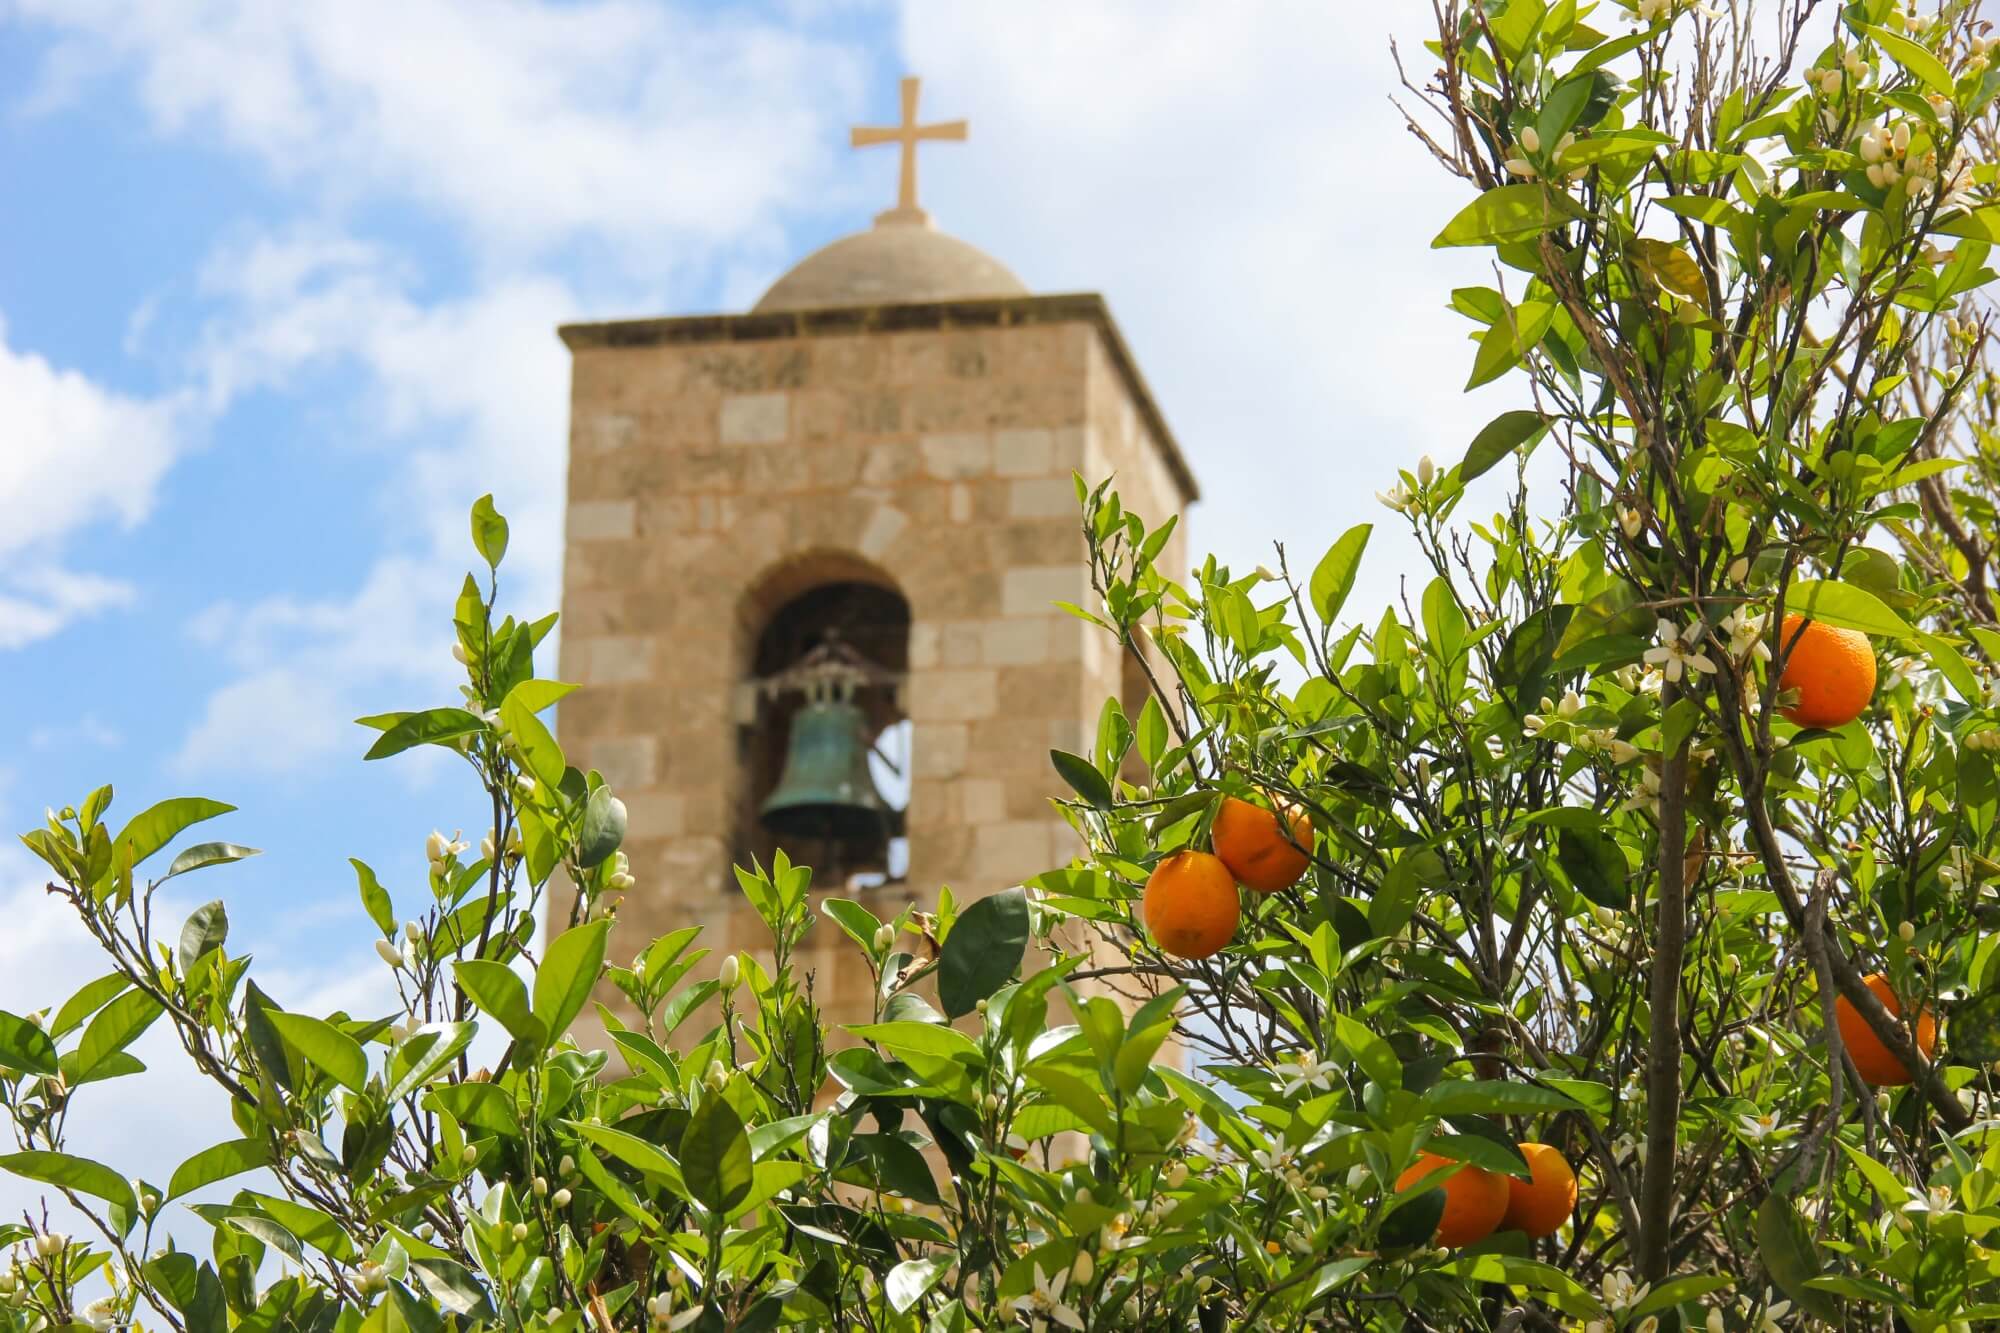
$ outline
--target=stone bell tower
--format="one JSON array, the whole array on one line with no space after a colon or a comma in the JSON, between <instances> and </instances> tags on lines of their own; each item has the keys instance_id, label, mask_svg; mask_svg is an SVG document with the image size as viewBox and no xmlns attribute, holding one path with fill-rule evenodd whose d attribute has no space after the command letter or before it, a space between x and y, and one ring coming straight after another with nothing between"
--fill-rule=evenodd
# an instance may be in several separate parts
<instances>
[{"instance_id":1,"label":"stone bell tower","mask_svg":"<svg viewBox=\"0 0 2000 1333\"><path fill-rule=\"evenodd\" d=\"M917 141L965 138L965 123L916 124L917 80L903 80L901 125L854 131L854 144L897 143L903 154L899 203L864 229L809 255L777 280L749 312L569 325L559 331L574 356L560 674L588 688L559 706L558 734L574 765L600 770L628 805L632 890L620 911L610 955L622 964L655 935L698 922L716 955L765 945L730 868L781 843L762 810L784 776L804 702L773 683L834 652L866 674L849 712L881 795L884 836L871 846L786 845L793 858L816 866L814 889L859 899L886 921L909 902L928 907L947 883L962 903L1067 861L1079 847L1047 799L1063 792L1049 750L1088 751L1103 698L1140 693L1109 637L1054 605L1092 601L1071 474L1116 480L1129 506L1161 519L1196 499L1196 484L1101 296L1032 293L1000 262L937 229L916 202ZM868 974L831 925L816 929L818 994L833 1021L866 1021ZM1178 535L1159 560L1171 572L1186 568Z\"/></svg>"}]
</instances>

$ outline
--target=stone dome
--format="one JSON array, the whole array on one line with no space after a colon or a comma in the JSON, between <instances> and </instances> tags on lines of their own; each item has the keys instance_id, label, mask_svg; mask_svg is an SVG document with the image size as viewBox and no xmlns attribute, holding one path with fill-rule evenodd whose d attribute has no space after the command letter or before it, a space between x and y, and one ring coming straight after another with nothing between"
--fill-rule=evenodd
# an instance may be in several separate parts
<instances>
[{"instance_id":1,"label":"stone dome","mask_svg":"<svg viewBox=\"0 0 2000 1333\"><path fill-rule=\"evenodd\" d=\"M1027 287L1005 266L973 245L937 230L926 221L883 220L868 230L839 239L809 255L778 279L752 308L752 314L846 306L928 302L1029 295Z\"/></svg>"}]
</instances>

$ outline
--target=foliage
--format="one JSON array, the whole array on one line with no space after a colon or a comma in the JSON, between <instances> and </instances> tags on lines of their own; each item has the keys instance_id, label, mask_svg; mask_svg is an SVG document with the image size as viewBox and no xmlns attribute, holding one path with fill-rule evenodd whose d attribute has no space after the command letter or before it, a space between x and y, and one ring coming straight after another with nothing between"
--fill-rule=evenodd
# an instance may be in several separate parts
<instances>
[{"instance_id":1,"label":"foliage","mask_svg":"<svg viewBox=\"0 0 2000 1333\"><path fill-rule=\"evenodd\" d=\"M783 859L738 873L772 949L713 960L691 927L607 960L608 920L635 879L619 851L626 812L598 775L571 768L541 715L572 687L534 676L534 652L554 622L495 619L507 524L485 499L471 525L488 581L468 579L455 608L463 703L372 718L374 759L428 744L460 755L490 798L494 827L478 850L433 833L427 889L400 902L359 862L359 892L403 1004L387 1017L288 1013L256 985L217 902L164 939L152 905L161 883L252 854L226 842L190 846L150 881L138 869L225 805L170 800L111 832L106 787L25 837L113 968L50 1012L0 1016L0 1084L21 1148L0 1166L51 1186L91 1218L92 1240L4 1227L18 1262L0 1281L11 1328L142 1322L181 1329L971 1327L1724 1328L1968 1328L2000 1317L2000 1144L1990 1121L2000 1046L1994 576L2000 572L2000 399L1974 294L1993 280L1995 73L1971 3L1917 23L1886 0L1786 4L1757 21L1682 0L1639 0L1618 37L1619 9L1556 0L1444 4L1412 130L1474 193L1436 242L1490 253L1496 283L1451 294L1473 326L1472 385L1514 376L1529 392L1444 469L1425 462L1384 495L1431 568L1414 600L1343 628L1371 528L1344 533L1310 571L1159 570L1168 531L1078 479L1096 602L1073 610L1118 639L1153 688L1144 700L1107 701L1090 753L1051 756L1087 854L1012 891L884 923ZM1311 871L1290 890L1249 895L1234 945L1197 963L1162 955L1144 935L1137 897L1160 857L1205 843L1220 793L1297 802L1312 820ZM87 1084L140 1072L128 1047L158 1021L231 1100L234 1125L159 1185L67 1153L66 1113ZM1421 1152L1521 1177L1520 1140L1558 1146L1583 1182L1573 1225L1546 1240L1504 1232L1457 1251L1432 1246L1442 1193L1395 1184ZM1785 720L1783 612L1869 633L1890 665L1867 714L1830 732ZM848 936L877 985L874 1021L828 1033L795 959L826 920ZM1832 1019L1840 995L1914 1077L1900 1089L1862 1087ZM184 1195L261 1171L226 1203L186 1205L211 1233L206 1253L158 1243ZM1875 971L1944 1023L1934 1062L1864 984ZM1515 475L1500 513L1452 526L1472 482ZM565 1033L588 1012L614 1050L582 1050ZM475 1030L506 1037L492 1069L471 1068Z\"/></svg>"}]
</instances>

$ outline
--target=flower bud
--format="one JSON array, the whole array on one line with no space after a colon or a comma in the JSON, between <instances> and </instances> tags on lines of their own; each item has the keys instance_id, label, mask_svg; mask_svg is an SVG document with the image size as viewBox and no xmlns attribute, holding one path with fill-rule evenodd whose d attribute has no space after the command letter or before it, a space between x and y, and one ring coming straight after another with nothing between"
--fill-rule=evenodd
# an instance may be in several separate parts
<instances>
[{"instance_id":1,"label":"flower bud","mask_svg":"<svg viewBox=\"0 0 2000 1333\"><path fill-rule=\"evenodd\" d=\"M1522 129L1519 136L1519 142L1522 148L1531 153L1540 152L1541 142L1537 129L1531 125Z\"/></svg>"},{"instance_id":2,"label":"flower bud","mask_svg":"<svg viewBox=\"0 0 2000 1333\"><path fill-rule=\"evenodd\" d=\"M1087 1207L1094 1202L1093 1196L1088 1187L1082 1187L1077 1190L1075 1201L1080 1205Z\"/></svg>"},{"instance_id":3,"label":"flower bud","mask_svg":"<svg viewBox=\"0 0 2000 1333\"><path fill-rule=\"evenodd\" d=\"M607 881L607 887L612 890L620 892L628 891L636 885L636 880L629 873L619 872L611 875Z\"/></svg>"},{"instance_id":4,"label":"flower bud","mask_svg":"<svg viewBox=\"0 0 2000 1333\"><path fill-rule=\"evenodd\" d=\"M1163 1174L1163 1182L1169 1189L1177 1189L1186 1183L1190 1172L1184 1162L1174 1161Z\"/></svg>"},{"instance_id":5,"label":"flower bud","mask_svg":"<svg viewBox=\"0 0 2000 1333\"><path fill-rule=\"evenodd\" d=\"M434 863L444 859L448 854L451 842L440 831L434 830L426 839L426 859Z\"/></svg>"},{"instance_id":6,"label":"flower bud","mask_svg":"<svg viewBox=\"0 0 2000 1333\"><path fill-rule=\"evenodd\" d=\"M378 939L374 942L376 951L383 961L393 969L402 969L406 964L404 956L393 943L387 940Z\"/></svg>"},{"instance_id":7,"label":"flower bud","mask_svg":"<svg viewBox=\"0 0 2000 1333\"><path fill-rule=\"evenodd\" d=\"M474 1145L469 1143L464 1146L459 1157L463 1165L471 1166L478 1161L478 1148Z\"/></svg>"},{"instance_id":8,"label":"flower bud","mask_svg":"<svg viewBox=\"0 0 2000 1333\"><path fill-rule=\"evenodd\" d=\"M712 1091L719 1092L726 1086L728 1079L727 1072L719 1059L711 1062L703 1077L704 1084Z\"/></svg>"},{"instance_id":9,"label":"flower bud","mask_svg":"<svg viewBox=\"0 0 2000 1333\"><path fill-rule=\"evenodd\" d=\"M720 965L718 975L719 984L725 992L734 990L740 980L740 962L736 955L732 954L724 958Z\"/></svg>"},{"instance_id":10,"label":"flower bud","mask_svg":"<svg viewBox=\"0 0 2000 1333\"><path fill-rule=\"evenodd\" d=\"M1434 480L1437 470L1433 459L1428 455L1423 455L1419 460L1417 467L1417 474L1420 484L1427 486Z\"/></svg>"},{"instance_id":11,"label":"flower bud","mask_svg":"<svg viewBox=\"0 0 2000 1333\"><path fill-rule=\"evenodd\" d=\"M1913 923L1906 920L1898 925L1898 936L1903 943L1907 944L1913 941L1916 931Z\"/></svg>"},{"instance_id":12,"label":"flower bud","mask_svg":"<svg viewBox=\"0 0 2000 1333\"><path fill-rule=\"evenodd\" d=\"M454 640L451 649L452 654L455 660L462 665L469 665L469 656L462 642Z\"/></svg>"},{"instance_id":13,"label":"flower bud","mask_svg":"<svg viewBox=\"0 0 2000 1333\"><path fill-rule=\"evenodd\" d=\"M873 944L876 952L886 952L894 943L896 936L896 929L891 925L886 923L879 927L873 938Z\"/></svg>"},{"instance_id":14,"label":"flower bud","mask_svg":"<svg viewBox=\"0 0 2000 1333\"><path fill-rule=\"evenodd\" d=\"M572 1155L565 1154L560 1160L558 1168L561 1177L568 1178L575 1175L577 1169L575 1160Z\"/></svg>"},{"instance_id":15,"label":"flower bud","mask_svg":"<svg viewBox=\"0 0 2000 1333\"><path fill-rule=\"evenodd\" d=\"M512 1239L517 1243L525 1241L529 1234L529 1228L525 1222L520 1222L513 1225L511 1232Z\"/></svg>"},{"instance_id":16,"label":"flower bud","mask_svg":"<svg viewBox=\"0 0 2000 1333\"><path fill-rule=\"evenodd\" d=\"M497 850L494 833L490 830L482 839L480 846L482 858L490 862L494 859Z\"/></svg>"},{"instance_id":17,"label":"flower bud","mask_svg":"<svg viewBox=\"0 0 2000 1333\"><path fill-rule=\"evenodd\" d=\"M45 1260L56 1258L63 1253L67 1245L67 1237L61 1233L45 1232L35 1236L35 1250L38 1256Z\"/></svg>"},{"instance_id":18,"label":"flower bud","mask_svg":"<svg viewBox=\"0 0 2000 1333\"><path fill-rule=\"evenodd\" d=\"M982 998L975 1003L975 1012L983 1017L987 1013L989 1001L985 998Z\"/></svg>"},{"instance_id":19,"label":"flower bud","mask_svg":"<svg viewBox=\"0 0 2000 1333\"><path fill-rule=\"evenodd\" d=\"M538 1175L531 1182L531 1190L537 1196L544 1196L548 1194L549 1186L546 1178Z\"/></svg>"},{"instance_id":20,"label":"flower bud","mask_svg":"<svg viewBox=\"0 0 2000 1333\"><path fill-rule=\"evenodd\" d=\"M411 944L420 943L424 936L424 931L421 923L415 920L411 920L404 923L404 935Z\"/></svg>"},{"instance_id":21,"label":"flower bud","mask_svg":"<svg viewBox=\"0 0 2000 1333\"><path fill-rule=\"evenodd\" d=\"M567 1188L559 1188L551 1197L551 1205L558 1210L567 1208L572 1200L572 1192Z\"/></svg>"},{"instance_id":22,"label":"flower bud","mask_svg":"<svg viewBox=\"0 0 2000 1333\"><path fill-rule=\"evenodd\" d=\"M1094 1261L1089 1250L1080 1250L1077 1254L1072 1272L1074 1282L1080 1286L1089 1283L1094 1275Z\"/></svg>"}]
</instances>

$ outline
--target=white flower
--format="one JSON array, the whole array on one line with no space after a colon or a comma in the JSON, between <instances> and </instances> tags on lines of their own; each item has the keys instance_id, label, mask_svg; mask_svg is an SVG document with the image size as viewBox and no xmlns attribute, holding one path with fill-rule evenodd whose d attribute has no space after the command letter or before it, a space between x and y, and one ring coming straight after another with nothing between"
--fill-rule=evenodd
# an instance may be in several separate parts
<instances>
[{"instance_id":1,"label":"white flower","mask_svg":"<svg viewBox=\"0 0 2000 1333\"><path fill-rule=\"evenodd\" d=\"M1721 627L1728 635L1728 653L1740 661L1747 655L1761 661L1769 661L1769 649L1764 637L1765 616L1749 613L1740 606L1721 622Z\"/></svg>"},{"instance_id":2,"label":"white flower","mask_svg":"<svg viewBox=\"0 0 2000 1333\"><path fill-rule=\"evenodd\" d=\"M1672 11L1672 0L1636 0L1635 13L1638 20L1648 24L1670 16Z\"/></svg>"},{"instance_id":3,"label":"white flower","mask_svg":"<svg viewBox=\"0 0 2000 1333\"><path fill-rule=\"evenodd\" d=\"M1265 1172L1280 1173L1290 1168L1293 1161L1293 1149L1281 1146L1273 1150L1253 1149L1250 1154L1251 1161Z\"/></svg>"},{"instance_id":4,"label":"white flower","mask_svg":"<svg viewBox=\"0 0 2000 1333\"><path fill-rule=\"evenodd\" d=\"M1765 1303L1755 1333L1785 1333L1780 1321L1791 1308L1790 1300L1771 1301L1772 1293L1767 1287L1765 1294Z\"/></svg>"},{"instance_id":5,"label":"white flower","mask_svg":"<svg viewBox=\"0 0 2000 1333\"><path fill-rule=\"evenodd\" d=\"M1649 766L1641 770L1641 784L1621 806L1621 811L1643 809L1658 814L1661 788L1661 778L1659 772Z\"/></svg>"},{"instance_id":6,"label":"white flower","mask_svg":"<svg viewBox=\"0 0 2000 1333\"><path fill-rule=\"evenodd\" d=\"M1638 1304L1644 1297L1651 1284L1635 1284L1629 1273L1619 1270L1606 1271L1600 1287L1606 1304L1614 1310L1620 1310Z\"/></svg>"},{"instance_id":7,"label":"white flower","mask_svg":"<svg viewBox=\"0 0 2000 1333\"><path fill-rule=\"evenodd\" d=\"M1629 539L1636 539L1643 530L1644 522L1642 514L1634 507L1621 507L1618 512L1618 517L1621 528Z\"/></svg>"},{"instance_id":8,"label":"white flower","mask_svg":"<svg viewBox=\"0 0 2000 1333\"><path fill-rule=\"evenodd\" d=\"M1607 728L1597 733L1601 747L1614 764L1622 765L1639 758L1642 752L1629 742L1617 737L1615 729Z\"/></svg>"},{"instance_id":9,"label":"white flower","mask_svg":"<svg viewBox=\"0 0 2000 1333\"><path fill-rule=\"evenodd\" d=\"M1052 1322L1082 1333L1085 1327L1083 1320L1074 1308L1064 1302L1062 1298L1069 1279L1068 1271L1059 1271L1052 1279L1037 1265L1034 1274L1034 1288L1027 1298L1030 1306L1031 1327L1040 1330Z\"/></svg>"},{"instance_id":10,"label":"white flower","mask_svg":"<svg viewBox=\"0 0 2000 1333\"><path fill-rule=\"evenodd\" d=\"M1711 674L1717 669L1713 660L1699 650L1705 629L1697 620L1684 629L1662 618L1657 625L1658 645L1643 654L1643 661L1660 667L1666 681L1679 682L1688 668Z\"/></svg>"},{"instance_id":11,"label":"white flower","mask_svg":"<svg viewBox=\"0 0 2000 1333\"><path fill-rule=\"evenodd\" d=\"M1380 491L1376 492L1376 498L1387 507L1399 513L1407 512L1414 502L1415 497L1407 492L1400 481L1386 492Z\"/></svg>"},{"instance_id":12,"label":"white flower","mask_svg":"<svg viewBox=\"0 0 2000 1333\"><path fill-rule=\"evenodd\" d=\"M116 1323L116 1302L109 1298L101 1298L88 1304L82 1312L84 1320L101 1333L114 1327Z\"/></svg>"},{"instance_id":13,"label":"white flower","mask_svg":"<svg viewBox=\"0 0 2000 1333\"><path fill-rule=\"evenodd\" d=\"M1754 1142L1760 1142L1768 1137L1781 1136L1788 1131L1780 1124L1774 1114L1766 1113L1758 1116L1743 1115L1737 1119L1742 1133Z\"/></svg>"},{"instance_id":14,"label":"white flower","mask_svg":"<svg viewBox=\"0 0 2000 1333\"><path fill-rule=\"evenodd\" d=\"M441 872L444 865L450 858L467 849L468 844L460 840L460 831L455 831L451 837L447 838L440 831L434 830L426 840L426 856L434 871Z\"/></svg>"},{"instance_id":15,"label":"white flower","mask_svg":"<svg viewBox=\"0 0 2000 1333\"><path fill-rule=\"evenodd\" d=\"M1287 1097L1294 1096L1309 1087L1324 1091L1330 1088L1333 1076L1339 1072L1339 1064L1332 1061L1314 1061L1302 1055L1295 1072L1288 1075L1281 1081L1280 1094Z\"/></svg>"},{"instance_id":16,"label":"white flower","mask_svg":"<svg viewBox=\"0 0 2000 1333\"><path fill-rule=\"evenodd\" d=\"M381 959L393 969L400 969L406 966L406 959L400 950L390 941L378 939L375 943L375 948Z\"/></svg>"}]
</instances>

